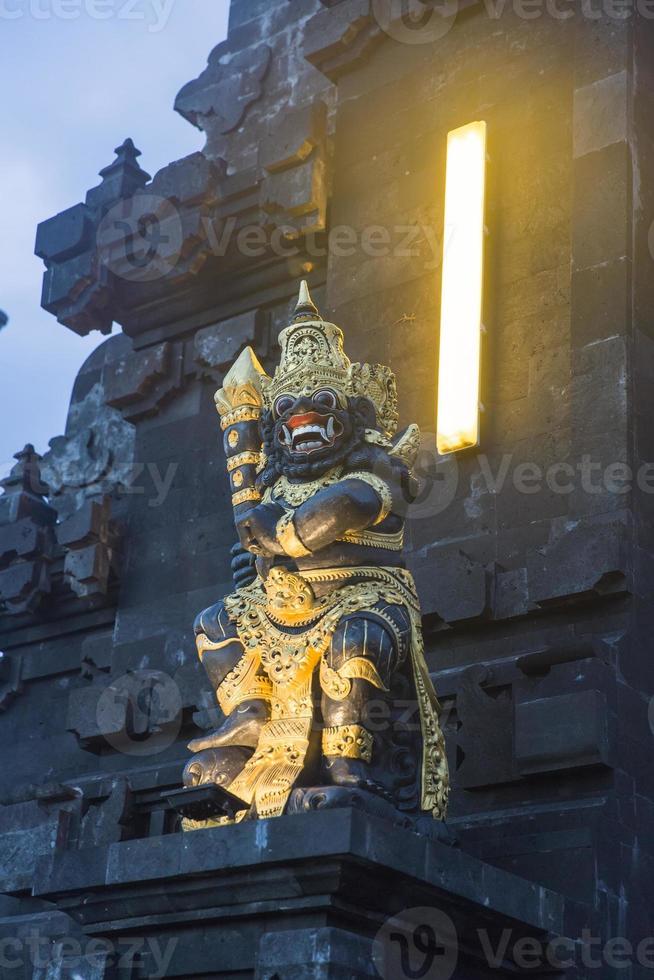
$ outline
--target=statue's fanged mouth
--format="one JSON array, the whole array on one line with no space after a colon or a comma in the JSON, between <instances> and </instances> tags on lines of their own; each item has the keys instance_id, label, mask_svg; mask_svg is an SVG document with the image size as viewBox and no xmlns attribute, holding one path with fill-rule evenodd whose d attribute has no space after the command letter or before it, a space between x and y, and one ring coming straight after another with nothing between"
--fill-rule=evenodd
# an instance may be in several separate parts
<instances>
[{"instance_id":1,"label":"statue's fanged mouth","mask_svg":"<svg viewBox=\"0 0 654 980\"><path fill-rule=\"evenodd\" d=\"M310 412L304 414L292 416L286 423L282 424L279 434L280 442L294 453L309 454L333 446L336 439L343 433L343 425L331 414L324 415L316 412Z\"/></svg>"}]
</instances>

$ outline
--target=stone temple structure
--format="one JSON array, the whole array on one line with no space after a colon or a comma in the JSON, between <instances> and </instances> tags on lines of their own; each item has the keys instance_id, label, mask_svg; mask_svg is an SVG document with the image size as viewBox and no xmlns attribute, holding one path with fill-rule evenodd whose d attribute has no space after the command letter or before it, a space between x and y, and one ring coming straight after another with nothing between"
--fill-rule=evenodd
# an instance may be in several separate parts
<instances>
[{"instance_id":1,"label":"stone temple structure","mask_svg":"<svg viewBox=\"0 0 654 980\"><path fill-rule=\"evenodd\" d=\"M177 97L175 109L207 136L205 149L148 176L129 138L81 201L38 226L36 249L45 266L42 304L64 328L83 334L123 327L91 355L75 381L66 428L43 458L20 446L0 503L0 977L123 980L151 977L295 980L300 978L553 976L640 979L654 970L654 741L651 727L654 541L651 405L654 353L651 223L654 218L654 25L643 6L455 3L449 7L364 0L232 0L229 35ZM353 809L323 811L183 834L169 796L180 787L188 741L216 726L217 709L194 650L192 618L231 589L230 551L236 538L213 395L227 367L247 344L269 367L303 276L323 313L346 330L350 356L390 364L398 377L402 420L419 422L428 448L435 425L445 158L448 131L479 118L488 127L487 250L480 448L445 458L425 451L420 466L423 493L409 516L410 561L421 597L428 664L441 700L453 783L449 822L458 846L448 846Z\"/></svg>"}]
</instances>

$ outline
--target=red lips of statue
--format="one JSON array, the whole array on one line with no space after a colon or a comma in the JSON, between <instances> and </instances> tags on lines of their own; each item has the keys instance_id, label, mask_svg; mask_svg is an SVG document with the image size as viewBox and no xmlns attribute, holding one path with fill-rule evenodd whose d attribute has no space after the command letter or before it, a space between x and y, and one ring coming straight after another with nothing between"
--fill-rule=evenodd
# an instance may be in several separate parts
<instances>
[{"instance_id":1,"label":"red lips of statue","mask_svg":"<svg viewBox=\"0 0 654 980\"><path fill-rule=\"evenodd\" d=\"M309 454L334 445L335 440L343 431L343 425L330 413L324 414L313 411L292 416L287 422L282 424L279 434L280 441L294 453Z\"/></svg>"},{"instance_id":2,"label":"red lips of statue","mask_svg":"<svg viewBox=\"0 0 654 980\"><path fill-rule=\"evenodd\" d=\"M299 427L307 425L314 425L324 426L330 415L325 415L315 412L309 412L299 415L295 415L290 418L286 424L291 431Z\"/></svg>"}]
</instances>

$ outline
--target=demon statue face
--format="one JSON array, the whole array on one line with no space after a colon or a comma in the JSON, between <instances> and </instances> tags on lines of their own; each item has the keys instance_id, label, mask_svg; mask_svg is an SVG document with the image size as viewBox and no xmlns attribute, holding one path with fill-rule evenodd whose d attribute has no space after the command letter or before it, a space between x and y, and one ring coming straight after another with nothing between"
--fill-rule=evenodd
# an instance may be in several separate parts
<instances>
[{"instance_id":1,"label":"demon statue face","mask_svg":"<svg viewBox=\"0 0 654 980\"><path fill-rule=\"evenodd\" d=\"M392 434L397 422L395 381L392 373L382 366L351 364L343 349L343 335L339 327L321 319L307 292L303 290L293 323L280 334L282 357L278 368L265 393L265 408L261 420L265 466L261 481L263 486L271 486L280 475L298 479L312 479L341 464L351 462L356 469L372 459L370 444L383 444L385 436Z\"/></svg>"}]
</instances>

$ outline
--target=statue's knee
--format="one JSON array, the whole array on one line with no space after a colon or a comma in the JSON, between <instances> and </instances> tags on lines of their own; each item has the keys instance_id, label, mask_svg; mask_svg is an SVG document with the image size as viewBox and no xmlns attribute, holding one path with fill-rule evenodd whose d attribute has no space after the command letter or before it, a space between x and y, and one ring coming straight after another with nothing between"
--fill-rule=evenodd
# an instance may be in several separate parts
<instances>
[{"instance_id":1,"label":"statue's knee","mask_svg":"<svg viewBox=\"0 0 654 980\"><path fill-rule=\"evenodd\" d=\"M332 670L341 671L349 661L359 658L365 658L373 664L384 686L388 687L392 673L396 666L400 653L397 635L389 625L373 615L356 614L342 621L333 637L328 660Z\"/></svg>"},{"instance_id":2,"label":"statue's knee","mask_svg":"<svg viewBox=\"0 0 654 980\"><path fill-rule=\"evenodd\" d=\"M194 622L194 631L196 636L203 634L212 642L219 642L225 639L233 638L237 636L235 625L231 621L228 616L223 602L221 601L206 609L197 616Z\"/></svg>"}]
</instances>

